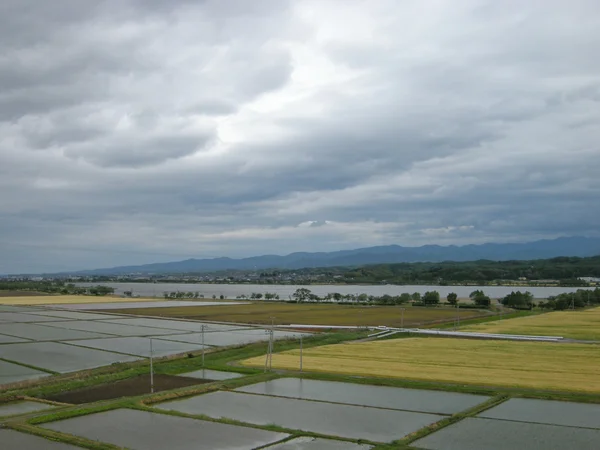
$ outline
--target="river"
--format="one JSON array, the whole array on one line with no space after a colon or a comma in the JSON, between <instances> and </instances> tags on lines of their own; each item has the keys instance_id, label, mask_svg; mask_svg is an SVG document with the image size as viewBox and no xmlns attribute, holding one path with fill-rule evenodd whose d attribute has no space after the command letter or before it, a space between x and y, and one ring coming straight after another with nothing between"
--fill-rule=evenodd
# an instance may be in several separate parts
<instances>
[{"instance_id":1,"label":"river","mask_svg":"<svg viewBox=\"0 0 600 450\"><path fill-rule=\"evenodd\" d=\"M268 292L278 294L282 300L287 300L299 288L308 288L312 293L322 297L330 293L352 294L357 295L363 293L368 295L381 296L386 294L394 296L404 293L424 292L434 290L439 292L443 299L451 292L457 293L459 298L467 298L472 291L479 289L483 291L492 298L501 298L513 291L521 290L531 292L535 298L545 298L563 293L573 292L578 289L593 289L593 288L559 287L494 286L459 286L405 285L277 285L255 284L220 284L150 283L77 283L78 286L89 286L100 284L115 288L115 293L121 295L126 291L131 291L133 295L145 297L149 296L162 297L164 292L180 291L185 292L197 292L207 298L223 296L231 299L243 295L249 295L253 293L264 293Z\"/></svg>"}]
</instances>

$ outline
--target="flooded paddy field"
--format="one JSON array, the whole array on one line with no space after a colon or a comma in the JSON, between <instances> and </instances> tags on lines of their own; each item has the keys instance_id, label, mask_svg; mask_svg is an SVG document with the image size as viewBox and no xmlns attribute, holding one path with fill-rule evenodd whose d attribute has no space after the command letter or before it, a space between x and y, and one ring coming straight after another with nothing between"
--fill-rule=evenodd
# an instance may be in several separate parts
<instances>
[{"instance_id":1,"label":"flooded paddy field","mask_svg":"<svg viewBox=\"0 0 600 450\"><path fill-rule=\"evenodd\" d=\"M488 397L476 395L436 391L377 386L359 384L351 385L341 382L334 382L294 378L282 378L243 387L236 389L240 392L332 402L393 409L441 414L451 414L471 408L486 401Z\"/></svg>"},{"instance_id":2,"label":"flooded paddy field","mask_svg":"<svg viewBox=\"0 0 600 450\"><path fill-rule=\"evenodd\" d=\"M71 340L99 338L108 336L98 333L86 331L85 328L81 330L77 330L69 328L63 328L31 323L16 323L4 324L0 324L0 333L6 335L14 336L36 341L52 341Z\"/></svg>"},{"instance_id":3,"label":"flooded paddy field","mask_svg":"<svg viewBox=\"0 0 600 450\"><path fill-rule=\"evenodd\" d=\"M200 420L178 417L157 413L126 409L119 409L105 412L53 422L42 425L41 427L115 445L132 449L147 450L229 450L252 449L281 441L289 436L287 434Z\"/></svg>"},{"instance_id":4,"label":"flooded paddy field","mask_svg":"<svg viewBox=\"0 0 600 450\"><path fill-rule=\"evenodd\" d=\"M196 378L212 380L219 381L227 380L239 378L244 376L244 374L232 372L219 371L215 370L205 369L201 369L193 372L183 373L177 375L192 378Z\"/></svg>"},{"instance_id":5,"label":"flooded paddy field","mask_svg":"<svg viewBox=\"0 0 600 450\"><path fill-rule=\"evenodd\" d=\"M39 367L52 371L60 373L65 373L109 365L115 362L123 362L134 361L140 358L126 355L85 348L54 342L42 342L38 343L7 344L0 347L0 357L4 357L16 362Z\"/></svg>"},{"instance_id":6,"label":"flooded paddy field","mask_svg":"<svg viewBox=\"0 0 600 450\"><path fill-rule=\"evenodd\" d=\"M386 442L398 439L423 427L434 423L445 417L439 415L373 408L360 406L337 404L232 392L220 391L161 404L157 408L198 415L202 414L217 418L227 418L258 425L275 424L282 427L353 439L363 439L376 442Z\"/></svg>"},{"instance_id":7,"label":"flooded paddy field","mask_svg":"<svg viewBox=\"0 0 600 450\"><path fill-rule=\"evenodd\" d=\"M152 339L152 356L158 357L202 351L202 327L204 327L205 347L220 347L269 340L269 335L265 330L247 326L217 324L186 320L175 320L129 316L107 313L99 313L58 309L54 306L12 306L0 305L0 386L47 376L53 372L61 374L100 367L122 362L130 362L150 357L150 339ZM275 339L298 337L300 333L284 331L275 331Z\"/></svg>"},{"instance_id":8,"label":"flooded paddy field","mask_svg":"<svg viewBox=\"0 0 600 450\"><path fill-rule=\"evenodd\" d=\"M410 444L415 448L431 450L511 450L516 449L539 450L563 450L567 449L588 450L597 450L600 446L600 430L520 422L479 418L467 418Z\"/></svg>"},{"instance_id":9,"label":"flooded paddy field","mask_svg":"<svg viewBox=\"0 0 600 450\"><path fill-rule=\"evenodd\" d=\"M0 385L7 384L20 381L37 379L48 376L50 375L45 372L28 367L0 360ZM3 350L0 347L0 352Z\"/></svg>"},{"instance_id":10,"label":"flooded paddy field","mask_svg":"<svg viewBox=\"0 0 600 450\"><path fill-rule=\"evenodd\" d=\"M184 331L171 330L147 327L135 326L124 324L117 324L104 321L71 321L67 322L55 322L47 326L56 327L61 329L76 330L106 334L117 336L156 336L160 335L173 334Z\"/></svg>"},{"instance_id":11,"label":"flooded paddy field","mask_svg":"<svg viewBox=\"0 0 600 450\"><path fill-rule=\"evenodd\" d=\"M205 345L216 346L225 346L247 344L255 342L264 341L268 339L268 332L263 329L237 329L236 331L228 332L216 332L204 334L204 341ZM162 339L197 344L202 342L202 333L190 333L170 336L163 336ZM274 339L298 338L302 335L307 336L306 334L302 333L283 331L274 331Z\"/></svg>"},{"instance_id":12,"label":"flooded paddy field","mask_svg":"<svg viewBox=\"0 0 600 450\"><path fill-rule=\"evenodd\" d=\"M48 404L39 402L29 401L13 401L15 402L4 403L0 403L0 417L5 417L9 416L34 412L42 411L54 408L55 406Z\"/></svg>"},{"instance_id":13,"label":"flooded paddy field","mask_svg":"<svg viewBox=\"0 0 600 450\"><path fill-rule=\"evenodd\" d=\"M115 338L97 339L93 339L81 341L73 341L72 344L77 346L128 354L143 357L150 357L150 343L148 338L140 337L113 337ZM157 339L152 339L152 355L155 357L166 356L174 354L197 351L203 346L173 341L169 341Z\"/></svg>"},{"instance_id":14,"label":"flooded paddy field","mask_svg":"<svg viewBox=\"0 0 600 450\"><path fill-rule=\"evenodd\" d=\"M348 442L306 437L302 437L294 439L282 443L267 447L265 450L369 450L373 447L369 445L355 444Z\"/></svg>"},{"instance_id":15,"label":"flooded paddy field","mask_svg":"<svg viewBox=\"0 0 600 450\"><path fill-rule=\"evenodd\" d=\"M155 318L141 318L129 316L115 316L105 322L121 325L126 325L140 327L146 327L162 329L185 331L186 332L200 332L202 325L204 325L206 333L211 332L227 331L243 329L246 327L238 325L232 325L216 324L203 322Z\"/></svg>"},{"instance_id":16,"label":"flooded paddy field","mask_svg":"<svg viewBox=\"0 0 600 450\"><path fill-rule=\"evenodd\" d=\"M525 422L529 422L584 428L591 428L600 429L600 404L590 404L529 399L514 398L481 413L478 417Z\"/></svg>"},{"instance_id":17,"label":"flooded paddy field","mask_svg":"<svg viewBox=\"0 0 600 450\"><path fill-rule=\"evenodd\" d=\"M8 429L0 429L0 438L1 448L4 450L80 450L80 448L70 445L45 439L40 437Z\"/></svg>"},{"instance_id":18,"label":"flooded paddy field","mask_svg":"<svg viewBox=\"0 0 600 450\"><path fill-rule=\"evenodd\" d=\"M479 414L476 418L469 418L441 430L413 443L415 447L433 450L467 450L476 449L505 450L516 448L525 448L529 450L560 450L570 448L581 450L600 449L600 404L591 404L544 400L513 398Z\"/></svg>"}]
</instances>

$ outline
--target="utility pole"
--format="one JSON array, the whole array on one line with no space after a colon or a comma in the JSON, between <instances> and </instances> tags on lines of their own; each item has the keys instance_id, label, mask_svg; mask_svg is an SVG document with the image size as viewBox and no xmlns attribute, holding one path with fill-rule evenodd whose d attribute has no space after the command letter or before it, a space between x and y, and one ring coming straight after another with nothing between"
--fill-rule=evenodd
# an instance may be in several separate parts
<instances>
[{"instance_id":1,"label":"utility pole","mask_svg":"<svg viewBox=\"0 0 600 450\"><path fill-rule=\"evenodd\" d=\"M271 317L271 334L270 338L271 342L270 349L269 368L269 371L273 370L272 369L272 358L274 346L274 317Z\"/></svg>"},{"instance_id":2,"label":"utility pole","mask_svg":"<svg viewBox=\"0 0 600 450\"><path fill-rule=\"evenodd\" d=\"M202 367L204 367L205 363L205 353L204 336L205 326L203 323L201 326L201 337L202 355Z\"/></svg>"},{"instance_id":3,"label":"utility pole","mask_svg":"<svg viewBox=\"0 0 600 450\"><path fill-rule=\"evenodd\" d=\"M268 363L270 355L271 346L270 333L269 334L268 348L267 350L265 362L264 372L266 373L268 368ZM265 332L267 332L266 329Z\"/></svg>"},{"instance_id":4,"label":"utility pole","mask_svg":"<svg viewBox=\"0 0 600 450\"><path fill-rule=\"evenodd\" d=\"M264 372L266 373L269 367L269 362L271 354L272 349L271 332L270 330L265 330L265 331L269 336L268 343L268 347L266 355Z\"/></svg>"},{"instance_id":5,"label":"utility pole","mask_svg":"<svg viewBox=\"0 0 600 450\"><path fill-rule=\"evenodd\" d=\"M460 326L460 319L459 308L459 304L458 301L456 306L457 310L457 313L456 320L457 318L456 322L457 324L456 329L457 331Z\"/></svg>"},{"instance_id":6,"label":"utility pole","mask_svg":"<svg viewBox=\"0 0 600 450\"><path fill-rule=\"evenodd\" d=\"M303 370L303 337L301 333L300 338L300 372L304 371Z\"/></svg>"},{"instance_id":7,"label":"utility pole","mask_svg":"<svg viewBox=\"0 0 600 450\"><path fill-rule=\"evenodd\" d=\"M154 386L153 367L153 341L151 337L150 340L150 392L154 394Z\"/></svg>"},{"instance_id":8,"label":"utility pole","mask_svg":"<svg viewBox=\"0 0 600 450\"><path fill-rule=\"evenodd\" d=\"M405 309L403 306L401 309L400 307L401 313L401 328L404 329L404 313Z\"/></svg>"}]
</instances>

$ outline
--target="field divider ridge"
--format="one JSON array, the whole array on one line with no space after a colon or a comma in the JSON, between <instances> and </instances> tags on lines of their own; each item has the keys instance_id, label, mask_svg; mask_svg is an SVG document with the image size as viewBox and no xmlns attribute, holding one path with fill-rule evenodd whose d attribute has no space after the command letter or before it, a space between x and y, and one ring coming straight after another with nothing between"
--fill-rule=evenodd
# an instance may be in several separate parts
<instances>
[{"instance_id":1,"label":"field divider ridge","mask_svg":"<svg viewBox=\"0 0 600 450\"><path fill-rule=\"evenodd\" d=\"M469 417L474 417L484 411L493 407L497 406L510 399L510 396L505 394L499 394L469 409L454 414L435 423L422 428L414 432L395 442L398 446L409 446L409 444L426 436L461 421L462 420Z\"/></svg>"}]
</instances>

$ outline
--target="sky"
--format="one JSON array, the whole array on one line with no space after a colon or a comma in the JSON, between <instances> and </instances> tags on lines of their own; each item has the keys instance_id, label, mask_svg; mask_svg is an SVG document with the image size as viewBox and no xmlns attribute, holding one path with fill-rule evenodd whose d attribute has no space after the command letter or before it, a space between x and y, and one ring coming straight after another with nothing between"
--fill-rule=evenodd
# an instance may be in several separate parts
<instances>
[{"instance_id":1,"label":"sky","mask_svg":"<svg viewBox=\"0 0 600 450\"><path fill-rule=\"evenodd\" d=\"M595 0L443 0L52 0L1 0L0 5L0 273L40 273L219 256L240 257L301 251L328 251L389 244L408 246L527 241L562 236L598 236L600 185L600 4Z\"/></svg>"}]
</instances>

